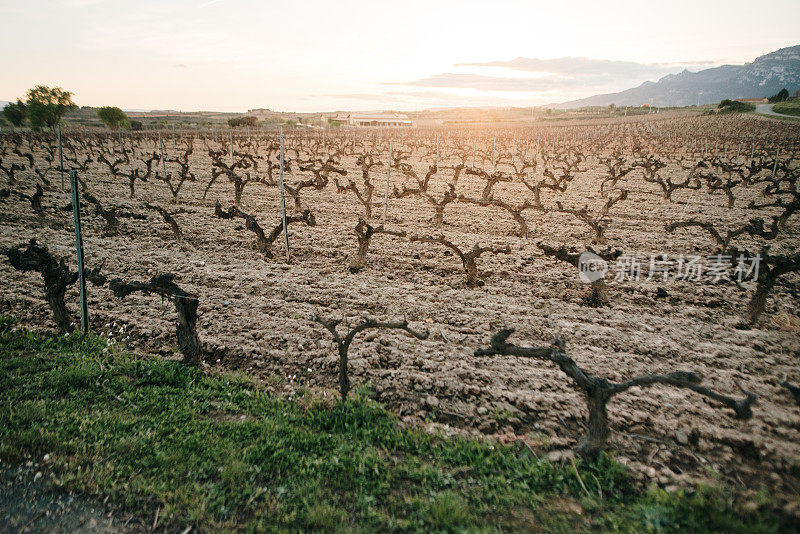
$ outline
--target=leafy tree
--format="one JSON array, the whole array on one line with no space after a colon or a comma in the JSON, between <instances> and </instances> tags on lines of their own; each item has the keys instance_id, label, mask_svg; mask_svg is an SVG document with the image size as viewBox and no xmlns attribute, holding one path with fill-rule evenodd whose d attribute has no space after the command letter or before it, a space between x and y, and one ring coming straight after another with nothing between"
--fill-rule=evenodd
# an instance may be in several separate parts
<instances>
[{"instance_id":1,"label":"leafy tree","mask_svg":"<svg viewBox=\"0 0 800 534\"><path fill-rule=\"evenodd\" d=\"M788 99L789 95L788 90L784 88L774 95L768 98L768 101L771 103L782 102Z\"/></svg>"},{"instance_id":2,"label":"leafy tree","mask_svg":"<svg viewBox=\"0 0 800 534\"><path fill-rule=\"evenodd\" d=\"M122 110L118 107L109 106L105 106L97 109L97 115L104 124L109 127L115 129L124 128L128 129L132 126L128 118Z\"/></svg>"},{"instance_id":3,"label":"leafy tree","mask_svg":"<svg viewBox=\"0 0 800 534\"><path fill-rule=\"evenodd\" d=\"M227 121L229 126L233 128L234 127L249 126L255 126L257 121L257 117L248 116L243 117L238 117L232 118Z\"/></svg>"},{"instance_id":4,"label":"leafy tree","mask_svg":"<svg viewBox=\"0 0 800 534\"><path fill-rule=\"evenodd\" d=\"M131 120L130 123L130 129L136 131L143 130L143 124L141 121L135 120Z\"/></svg>"},{"instance_id":5,"label":"leafy tree","mask_svg":"<svg viewBox=\"0 0 800 534\"><path fill-rule=\"evenodd\" d=\"M27 112L25 103L18 99L16 103L10 101L3 109L3 116L13 125L17 127L21 126L26 118Z\"/></svg>"},{"instance_id":6,"label":"leafy tree","mask_svg":"<svg viewBox=\"0 0 800 534\"><path fill-rule=\"evenodd\" d=\"M66 91L59 87L50 88L50 87L39 85L27 91L27 102L28 116L32 126L37 129L47 126L54 130L65 113L77 107L72 98L73 93Z\"/></svg>"}]
</instances>

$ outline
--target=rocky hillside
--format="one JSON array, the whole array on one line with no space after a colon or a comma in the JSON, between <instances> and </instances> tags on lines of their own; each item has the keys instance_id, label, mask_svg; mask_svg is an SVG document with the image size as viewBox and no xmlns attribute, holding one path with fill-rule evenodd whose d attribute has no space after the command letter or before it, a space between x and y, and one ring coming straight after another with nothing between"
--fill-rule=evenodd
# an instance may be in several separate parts
<instances>
[{"instance_id":1,"label":"rocky hillside","mask_svg":"<svg viewBox=\"0 0 800 534\"><path fill-rule=\"evenodd\" d=\"M725 98L755 98L773 95L785 87L792 93L800 88L800 45L781 49L757 58L751 63L740 65L725 65L696 72L685 71L675 74L666 75L656 82L648 81L637 87L616 93L599 95L550 106L556 108L573 108L587 106L606 106L611 104L626 106L637 106L649 103L659 107L680 106L715 103Z\"/></svg>"}]
</instances>

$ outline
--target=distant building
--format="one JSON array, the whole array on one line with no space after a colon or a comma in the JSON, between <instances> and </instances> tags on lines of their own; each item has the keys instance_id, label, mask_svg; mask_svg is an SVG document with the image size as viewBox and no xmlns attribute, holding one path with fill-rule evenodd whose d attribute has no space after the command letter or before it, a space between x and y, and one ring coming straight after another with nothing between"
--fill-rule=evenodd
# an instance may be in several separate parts
<instances>
[{"instance_id":1,"label":"distant building","mask_svg":"<svg viewBox=\"0 0 800 534\"><path fill-rule=\"evenodd\" d=\"M408 127L413 126L413 122L405 114L391 113L339 113L329 118L332 121L347 125L363 127Z\"/></svg>"},{"instance_id":2,"label":"distant building","mask_svg":"<svg viewBox=\"0 0 800 534\"><path fill-rule=\"evenodd\" d=\"M768 98L764 97L765 98L739 98L734 100L738 102L749 103L766 103L768 102Z\"/></svg>"}]
</instances>

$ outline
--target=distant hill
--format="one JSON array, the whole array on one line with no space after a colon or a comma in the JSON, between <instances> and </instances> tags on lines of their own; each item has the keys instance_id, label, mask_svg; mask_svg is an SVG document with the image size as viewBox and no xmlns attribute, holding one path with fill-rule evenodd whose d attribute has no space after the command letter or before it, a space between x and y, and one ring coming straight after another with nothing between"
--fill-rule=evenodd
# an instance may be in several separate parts
<instances>
[{"instance_id":1,"label":"distant hill","mask_svg":"<svg viewBox=\"0 0 800 534\"><path fill-rule=\"evenodd\" d=\"M781 49L759 57L752 62L741 65L725 65L696 72L685 70L681 73L664 76L656 82L648 81L637 87L616 93L604 94L548 106L557 109L566 109L590 106L607 106L611 104L619 106L639 106L643 104L650 104L659 107L696 105L716 103L726 98L757 98L771 96L785 87L791 94L800 88L800 45Z\"/></svg>"}]
</instances>

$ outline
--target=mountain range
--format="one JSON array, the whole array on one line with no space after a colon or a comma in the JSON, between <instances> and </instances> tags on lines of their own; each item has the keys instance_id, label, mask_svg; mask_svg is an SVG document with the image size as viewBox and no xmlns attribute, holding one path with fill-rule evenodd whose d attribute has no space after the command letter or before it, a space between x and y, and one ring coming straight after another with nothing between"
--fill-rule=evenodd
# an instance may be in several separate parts
<instances>
[{"instance_id":1,"label":"mountain range","mask_svg":"<svg viewBox=\"0 0 800 534\"><path fill-rule=\"evenodd\" d=\"M566 109L590 106L607 106L613 104L619 106L637 106L648 104L659 107L697 105L717 103L723 99L750 98L759 98L771 96L785 87L791 94L800 89L800 45L780 49L756 58L753 62L742 65L724 65L695 72L684 71L662 77L657 82L647 81L636 87L616 93L604 94L547 106L556 109Z\"/></svg>"}]
</instances>

